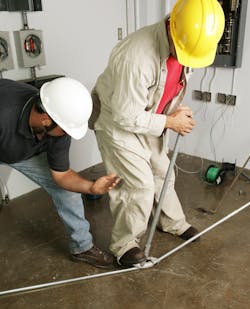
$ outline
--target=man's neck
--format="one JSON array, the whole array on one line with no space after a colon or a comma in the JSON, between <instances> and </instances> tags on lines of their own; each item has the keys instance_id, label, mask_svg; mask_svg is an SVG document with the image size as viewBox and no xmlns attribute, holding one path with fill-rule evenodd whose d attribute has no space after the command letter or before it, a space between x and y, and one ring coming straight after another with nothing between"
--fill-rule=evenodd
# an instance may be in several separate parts
<instances>
[{"instance_id":1,"label":"man's neck","mask_svg":"<svg viewBox=\"0 0 250 309\"><path fill-rule=\"evenodd\" d=\"M33 106L30 113L29 124L32 134L39 140L40 140L44 137L45 133L45 130L43 126L42 125L41 118L41 114L36 111L35 106L34 104Z\"/></svg>"},{"instance_id":2,"label":"man's neck","mask_svg":"<svg viewBox=\"0 0 250 309\"><path fill-rule=\"evenodd\" d=\"M171 34L170 27L170 25L169 18L166 22L166 31L168 39L170 52L171 56L172 56L176 59L178 60L177 57L174 45Z\"/></svg>"}]
</instances>

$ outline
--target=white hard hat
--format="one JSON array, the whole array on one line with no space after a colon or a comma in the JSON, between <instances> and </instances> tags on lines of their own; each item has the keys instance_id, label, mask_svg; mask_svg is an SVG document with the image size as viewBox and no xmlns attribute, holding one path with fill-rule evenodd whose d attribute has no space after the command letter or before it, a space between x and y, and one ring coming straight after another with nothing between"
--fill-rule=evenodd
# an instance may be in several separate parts
<instances>
[{"instance_id":1,"label":"white hard hat","mask_svg":"<svg viewBox=\"0 0 250 309\"><path fill-rule=\"evenodd\" d=\"M90 95L87 89L78 81L74 79L66 77L61 77L53 80L49 82L43 84L40 90L40 95L42 104L45 110L48 114L67 134L71 136L75 139L79 139L83 137L86 133L88 128L88 121L90 117L92 110L92 100Z\"/></svg>"}]
</instances>

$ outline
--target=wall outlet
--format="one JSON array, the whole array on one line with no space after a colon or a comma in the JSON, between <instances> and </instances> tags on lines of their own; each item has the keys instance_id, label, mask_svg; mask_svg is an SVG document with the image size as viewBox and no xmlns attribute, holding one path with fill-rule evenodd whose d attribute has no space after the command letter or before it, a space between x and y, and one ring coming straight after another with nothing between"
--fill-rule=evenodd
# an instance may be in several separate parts
<instances>
[{"instance_id":1,"label":"wall outlet","mask_svg":"<svg viewBox=\"0 0 250 309\"><path fill-rule=\"evenodd\" d=\"M222 93L218 93L217 96L217 102L220 103L228 105L230 105L234 106L236 103L236 96L232 95L230 95Z\"/></svg>"}]
</instances>

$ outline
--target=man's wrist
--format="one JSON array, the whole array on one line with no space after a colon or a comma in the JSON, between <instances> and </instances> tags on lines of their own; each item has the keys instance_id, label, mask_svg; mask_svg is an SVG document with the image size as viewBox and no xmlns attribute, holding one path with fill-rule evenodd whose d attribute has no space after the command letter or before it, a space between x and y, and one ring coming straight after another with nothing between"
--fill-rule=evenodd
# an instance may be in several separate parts
<instances>
[{"instance_id":1,"label":"man's wrist","mask_svg":"<svg viewBox=\"0 0 250 309\"><path fill-rule=\"evenodd\" d=\"M94 189L94 186L95 182L94 181L90 181L89 184L89 188L87 193L89 194L93 194L92 195L96 193Z\"/></svg>"},{"instance_id":2,"label":"man's wrist","mask_svg":"<svg viewBox=\"0 0 250 309\"><path fill-rule=\"evenodd\" d=\"M169 116L166 116L165 129L171 128L171 116L167 115Z\"/></svg>"}]
</instances>

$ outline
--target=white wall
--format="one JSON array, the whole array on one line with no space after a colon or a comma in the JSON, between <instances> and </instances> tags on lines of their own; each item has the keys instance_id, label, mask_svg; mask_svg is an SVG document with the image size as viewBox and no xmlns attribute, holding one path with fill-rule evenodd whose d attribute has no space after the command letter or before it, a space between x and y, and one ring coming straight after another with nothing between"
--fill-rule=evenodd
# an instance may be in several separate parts
<instances>
[{"instance_id":1,"label":"white wall","mask_svg":"<svg viewBox=\"0 0 250 309\"><path fill-rule=\"evenodd\" d=\"M137 25L136 29L137 29L146 25L152 24L159 21L165 14L170 8L169 7L169 2L165 0L159 0L155 1L149 0L134 0L136 15Z\"/></svg>"},{"instance_id":2,"label":"white wall","mask_svg":"<svg viewBox=\"0 0 250 309\"><path fill-rule=\"evenodd\" d=\"M46 56L46 65L37 70L37 75L42 76L52 74L63 74L78 79L90 90L93 86L98 75L102 72L106 65L111 48L117 43L117 28L121 26L126 34L126 0L107 0L103 1L95 0L82 1L42 0L43 11L28 13L28 22L30 28L39 29L43 31L44 44ZM101 159L93 132L89 131L82 141L73 141L70 154L72 168L78 171L82 170L97 163L101 162ZM30 73L29 69L20 69L17 64L13 39L12 31L23 28L21 13L17 12L0 12L0 31L10 31L15 65L15 69L7 72L3 72L3 77L16 80L21 79L30 78ZM0 177L6 182L11 198L15 197L32 190L37 187L26 178L14 171L6 167L0 166Z\"/></svg>"}]
</instances>

